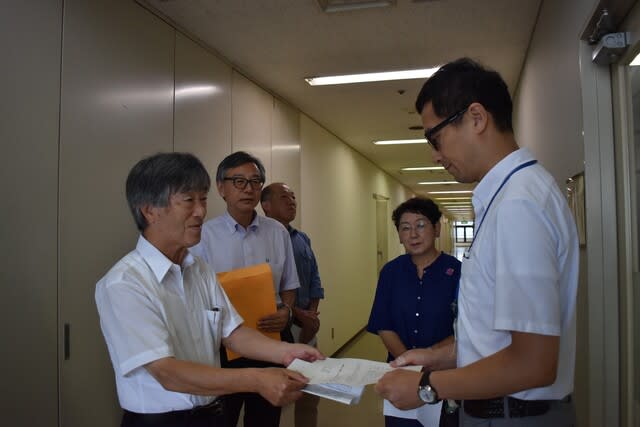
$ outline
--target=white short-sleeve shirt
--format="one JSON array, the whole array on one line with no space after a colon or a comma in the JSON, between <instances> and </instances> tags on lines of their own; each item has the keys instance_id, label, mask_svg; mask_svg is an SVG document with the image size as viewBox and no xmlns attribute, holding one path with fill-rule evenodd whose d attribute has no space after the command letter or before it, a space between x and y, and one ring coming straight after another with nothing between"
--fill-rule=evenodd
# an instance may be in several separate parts
<instances>
[{"instance_id":1,"label":"white short-sleeve shirt","mask_svg":"<svg viewBox=\"0 0 640 427\"><path fill-rule=\"evenodd\" d=\"M272 271L276 301L281 303L280 292L295 289L300 286L296 268L290 236L286 228L276 220L256 214L254 220L246 229L235 221L228 212L208 221L203 226L201 240L199 244L191 248L192 253L196 254L212 266L216 272L223 272L268 262Z\"/></svg>"},{"instance_id":2,"label":"white short-sleeve shirt","mask_svg":"<svg viewBox=\"0 0 640 427\"><path fill-rule=\"evenodd\" d=\"M135 250L126 255L97 283L95 297L101 325L115 372L117 391L122 408L136 413L157 413L188 409L211 402L214 396L200 396L168 391L145 369L144 365L158 359L169 357L220 367L219 354L221 339L228 336L242 323L242 319L237 313L216 280L215 274L205 262L189 254L185 258L181 267L173 263L141 235Z\"/></svg>"},{"instance_id":3,"label":"white short-sleeve shirt","mask_svg":"<svg viewBox=\"0 0 640 427\"><path fill-rule=\"evenodd\" d=\"M511 331L560 336L560 347L556 382L549 386L522 391L512 396L523 399L560 399L572 392L575 360L576 301L579 254L576 226L565 199L551 175L538 163L515 172L497 195L488 211L487 206L506 176L516 167L533 159L528 149L519 149L503 159L485 175L474 191L473 200L476 232L486 210L486 216L468 254L468 259L463 259L459 294L458 339L458 366L463 367L503 349L511 343Z\"/></svg>"}]
</instances>

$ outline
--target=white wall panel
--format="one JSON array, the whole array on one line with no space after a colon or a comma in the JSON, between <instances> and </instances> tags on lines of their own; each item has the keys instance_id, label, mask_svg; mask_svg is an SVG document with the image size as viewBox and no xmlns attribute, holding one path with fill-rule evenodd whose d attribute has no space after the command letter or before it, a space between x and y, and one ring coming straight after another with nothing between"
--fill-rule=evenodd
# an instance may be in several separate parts
<instances>
[{"instance_id":1,"label":"white wall panel","mask_svg":"<svg viewBox=\"0 0 640 427\"><path fill-rule=\"evenodd\" d=\"M2 155L0 159L0 193L3 199L0 214L0 281L3 290L0 323L2 347L0 362L3 368L2 425L47 426L56 425L58 413L57 388L57 199L60 56L62 29L62 0L27 1L13 0L3 3L0 15L0 49L3 58L0 72L3 100L0 104L0 140L2 144Z\"/></svg>"},{"instance_id":2,"label":"white wall panel","mask_svg":"<svg viewBox=\"0 0 640 427\"><path fill-rule=\"evenodd\" d=\"M267 181L271 181L271 134L273 102L273 97L268 93L234 70L232 81L232 151L246 151L259 158L263 163L266 169Z\"/></svg>"},{"instance_id":3,"label":"white wall panel","mask_svg":"<svg viewBox=\"0 0 640 427\"><path fill-rule=\"evenodd\" d=\"M389 197L390 210L409 197L409 192L397 182L334 136L302 114L300 127L302 148L301 167L302 192L305 196L302 212L302 224L312 240L315 253L318 259L321 277L325 291L325 299L321 304L321 327L319 335L319 347L327 354L331 354L344 344L366 325L377 282L376 255L376 211L374 194ZM396 236L390 240L389 259L400 254ZM393 226L389 220L390 233ZM334 329L333 339L331 333Z\"/></svg>"},{"instance_id":4,"label":"white wall panel","mask_svg":"<svg viewBox=\"0 0 640 427\"><path fill-rule=\"evenodd\" d=\"M299 119L300 113L294 108L280 100L276 99L273 106L272 123L271 166L270 182L286 182L296 194L298 205L298 214L292 225L297 228L301 227L300 217L302 198L300 180L300 128Z\"/></svg>"},{"instance_id":5,"label":"white wall panel","mask_svg":"<svg viewBox=\"0 0 640 427\"><path fill-rule=\"evenodd\" d=\"M200 158L210 174L212 181L212 188L208 203L208 219L222 214L226 208L225 202L218 195L215 188L215 175L217 166L224 157L231 153L231 68L213 55L182 34L176 32L174 147L176 151L191 152Z\"/></svg>"},{"instance_id":6,"label":"white wall panel","mask_svg":"<svg viewBox=\"0 0 640 427\"><path fill-rule=\"evenodd\" d=\"M71 324L71 357L61 365L61 413L63 426L119 426L120 411L117 404L112 368L100 329L94 299L95 284L117 260L134 248L137 232L126 204L124 188L127 172L142 157L160 151L172 151L174 30L131 1L93 1L67 0L64 9L63 78L60 154L60 246L61 322Z\"/></svg>"}]
</instances>

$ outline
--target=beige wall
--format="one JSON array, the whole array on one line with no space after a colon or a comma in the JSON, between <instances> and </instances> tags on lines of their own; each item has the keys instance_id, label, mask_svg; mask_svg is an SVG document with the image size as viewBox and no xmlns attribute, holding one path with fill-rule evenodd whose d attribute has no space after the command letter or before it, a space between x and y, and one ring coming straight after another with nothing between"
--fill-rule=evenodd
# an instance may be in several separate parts
<instances>
[{"instance_id":1,"label":"beige wall","mask_svg":"<svg viewBox=\"0 0 640 427\"><path fill-rule=\"evenodd\" d=\"M374 193L389 198L388 254L390 260L399 254L398 238L390 218L392 209L410 195L406 190L362 156L343 143L305 115L301 115L301 147L302 192L305 196L302 212L302 228L309 233L318 260L326 299L320 305L322 324L319 336L320 347L327 355L334 352L366 325L377 281L376 260L376 211Z\"/></svg>"},{"instance_id":2,"label":"beige wall","mask_svg":"<svg viewBox=\"0 0 640 427\"><path fill-rule=\"evenodd\" d=\"M531 43L514 103L516 119L516 138L521 146L527 147L551 173L563 192L566 178L584 170L584 151L579 59L579 35L596 2L592 0L568 0L564 1L544 1ZM581 265L578 294L576 371L574 395L577 409L578 425L588 427L589 381L589 333L585 251L581 250Z\"/></svg>"}]
</instances>

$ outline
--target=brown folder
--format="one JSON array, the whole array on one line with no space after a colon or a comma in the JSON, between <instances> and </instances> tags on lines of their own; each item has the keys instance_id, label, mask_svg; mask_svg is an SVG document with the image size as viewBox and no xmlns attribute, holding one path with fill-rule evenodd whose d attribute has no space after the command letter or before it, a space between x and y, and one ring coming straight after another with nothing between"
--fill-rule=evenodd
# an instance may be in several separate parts
<instances>
[{"instance_id":1,"label":"brown folder","mask_svg":"<svg viewBox=\"0 0 640 427\"><path fill-rule=\"evenodd\" d=\"M268 263L264 263L252 266L219 273L217 275L219 281L234 307L244 320L244 326L257 330L257 321L266 315L274 313L277 309L271 269ZM280 332L271 332L267 333L260 331L264 335L280 341ZM229 361L241 356L228 349L227 348L227 357Z\"/></svg>"}]
</instances>

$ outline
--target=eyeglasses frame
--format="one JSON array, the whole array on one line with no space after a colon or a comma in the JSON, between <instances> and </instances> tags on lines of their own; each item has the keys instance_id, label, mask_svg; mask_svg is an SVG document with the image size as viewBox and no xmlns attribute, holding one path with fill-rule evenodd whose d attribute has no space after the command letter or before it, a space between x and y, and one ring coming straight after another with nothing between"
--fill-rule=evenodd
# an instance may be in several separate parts
<instances>
[{"instance_id":1,"label":"eyeglasses frame","mask_svg":"<svg viewBox=\"0 0 640 427\"><path fill-rule=\"evenodd\" d=\"M427 142L434 150L439 151L439 143L433 137L445 127L459 119L469 109L470 105L446 118L431 129L425 131L424 136Z\"/></svg>"}]
</instances>

